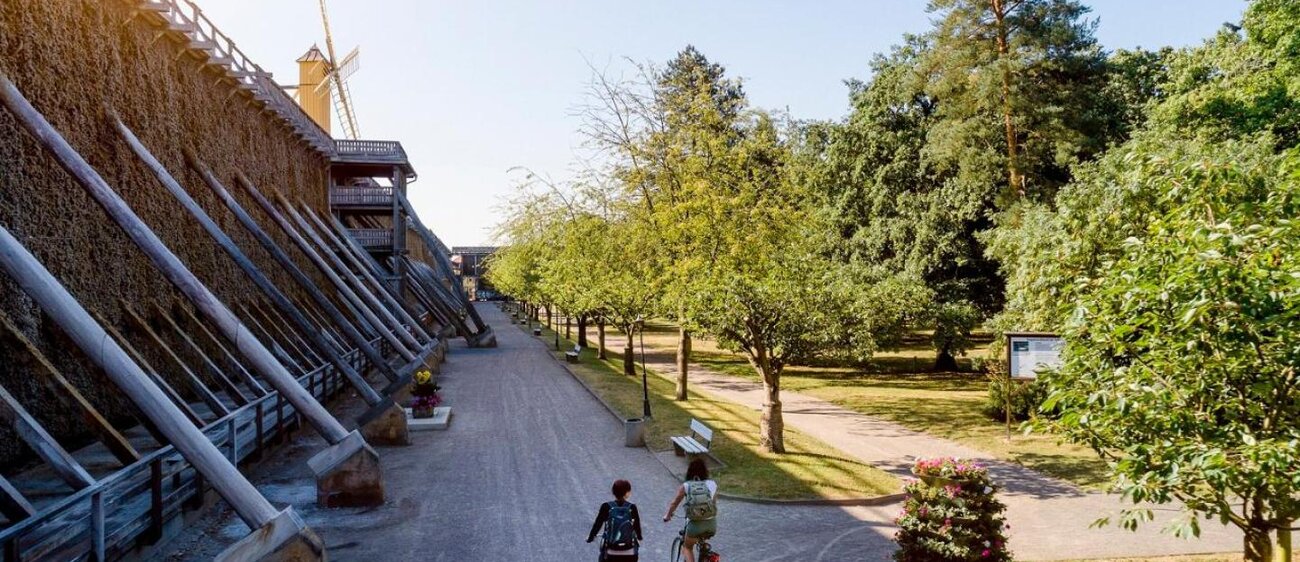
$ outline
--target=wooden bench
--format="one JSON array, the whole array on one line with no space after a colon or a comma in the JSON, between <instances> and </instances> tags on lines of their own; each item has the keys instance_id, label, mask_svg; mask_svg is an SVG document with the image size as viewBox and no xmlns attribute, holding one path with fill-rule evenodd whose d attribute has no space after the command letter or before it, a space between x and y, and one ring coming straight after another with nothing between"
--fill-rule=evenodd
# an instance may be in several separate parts
<instances>
[{"instance_id":1,"label":"wooden bench","mask_svg":"<svg viewBox=\"0 0 1300 562\"><path fill-rule=\"evenodd\" d=\"M579 363L580 354L582 350L582 346L575 344L574 348L566 352L565 353L566 362L570 363L575 364Z\"/></svg>"},{"instance_id":2,"label":"wooden bench","mask_svg":"<svg viewBox=\"0 0 1300 562\"><path fill-rule=\"evenodd\" d=\"M677 456L684 456L692 458L709 454L710 447L714 431L697 420L692 418L690 425L690 435L684 436L674 436L670 438Z\"/></svg>"}]
</instances>

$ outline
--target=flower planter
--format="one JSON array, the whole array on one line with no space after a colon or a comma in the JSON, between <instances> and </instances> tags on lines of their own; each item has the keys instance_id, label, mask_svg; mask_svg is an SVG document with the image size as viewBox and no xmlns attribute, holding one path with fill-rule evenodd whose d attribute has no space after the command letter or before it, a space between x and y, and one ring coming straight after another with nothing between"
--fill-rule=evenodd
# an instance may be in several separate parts
<instances>
[{"instance_id":1,"label":"flower planter","mask_svg":"<svg viewBox=\"0 0 1300 562\"><path fill-rule=\"evenodd\" d=\"M423 419L432 418L434 415L434 409L433 405L428 407L418 407L412 408L412 417L418 419Z\"/></svg>"}]
</instances>

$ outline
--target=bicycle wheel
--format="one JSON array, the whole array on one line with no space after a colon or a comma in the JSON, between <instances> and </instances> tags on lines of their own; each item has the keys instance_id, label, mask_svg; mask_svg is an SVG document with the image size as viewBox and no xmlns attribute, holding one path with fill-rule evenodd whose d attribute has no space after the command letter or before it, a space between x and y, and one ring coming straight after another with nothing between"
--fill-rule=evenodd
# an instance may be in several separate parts
<instances>
[{"instance_id":1,"label":"bicycle wheel","mask_svg":"<svg viewBox=\"0 0 1300 562\"><path fill-rule=\"evenodd\" d=\"M681 562L682 558L681 550L684 543L682 537L678 536L673 542L669 554L669 562Z\"/></svg>"}]
</instances>

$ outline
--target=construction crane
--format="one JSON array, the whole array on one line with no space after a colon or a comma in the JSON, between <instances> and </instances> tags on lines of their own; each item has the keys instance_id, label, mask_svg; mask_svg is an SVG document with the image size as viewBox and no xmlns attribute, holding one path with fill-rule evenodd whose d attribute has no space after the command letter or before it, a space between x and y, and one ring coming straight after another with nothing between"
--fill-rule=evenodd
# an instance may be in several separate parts
<instances>
[{"instance_id":1,"label":"construction crane","mask_svg":"<svg viewBox=\"0 0 1300 562\"><path fill-rule=\"evenodd\" d=\"M318 88L332 88L335 95L333 97L336 114L342 126L342 130L346 139L354 140L359 138L359 127L354 109L350 102L350 91L348 87L348 78L359 69L359 47L354 49L341 61L337 59L325 0L319 0L320 11L325 33L325 40L331 68L326 80L322 81Z\"/></svg>"}]
</instances>

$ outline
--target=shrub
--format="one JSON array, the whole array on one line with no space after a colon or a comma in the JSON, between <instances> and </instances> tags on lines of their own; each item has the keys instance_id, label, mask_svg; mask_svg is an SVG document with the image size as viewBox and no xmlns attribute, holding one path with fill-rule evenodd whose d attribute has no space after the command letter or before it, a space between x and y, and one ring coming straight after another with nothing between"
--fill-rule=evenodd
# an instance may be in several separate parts
<instances>
[{"instance_id":1,"label":"shrub","mask_svg":"<svg viewBox=\"0 0 1300 562\"><path fill-rule=\"evenodd\" d=\"M893 557L899 562L944 561L1010 561L1012 557L1006 545L1005 531L1008 527L1002 516L1005 506L995 498L996 488L989 479L987 469L971 462L948 458L917 461L912 470L918 479L909 481L905 488L906 498L903 511L895 521L901 527L894 537L900 548Z\"/></svg>"},{"instance_id":2,"label":"shrub","mask_svg":"<svg viewBox=\"0 0 1300 562\"><path fill-rule=\"evenodd\" d=\"M1039 409L1047 397L1048 393L1045 385L1036 380L1012 380L1010 385L1011 391L1010 402L1013 419L1017 421L1025 421L1039 414ZM992 419L999 421L1005 421L1007 381L1005 375L990 375L988 396L982 408L983 413Z\"/></svg>"},{"instance_id":3,"label":"shrub","mask_svg":"<svg viewBox=\"0 0 1300 562\"><path fill-rule=\"evenodd\" d=\"M1013 418L1018 421L1024 421L1039 415L1041 407L1048 395L1046 385L1038 379L1032 380L1011 380L1011 393L1010 401ZM997 421L1005 421L1007 381L1005 361L993 359L984 361L980 366L989 379L988 397L980 409L986 416Z\"/></svg>"}]
</instances>

